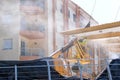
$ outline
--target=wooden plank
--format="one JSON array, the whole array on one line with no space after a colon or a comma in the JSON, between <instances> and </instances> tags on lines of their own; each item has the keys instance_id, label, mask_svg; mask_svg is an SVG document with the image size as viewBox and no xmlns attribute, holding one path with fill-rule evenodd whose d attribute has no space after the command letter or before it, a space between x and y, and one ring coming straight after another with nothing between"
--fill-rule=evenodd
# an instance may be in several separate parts
<instances>
[{"instance_id":1,"label":"wooden plank","mask_svg":"<svg viewBox=\"0 0 120 80\"><path fill-rule=\"evenodd\" d=\"M85 35L86 39L95 39L106 38L115 37L119 37L120 36L120 32L110 32L106 33L98 34L86 36Z\"/></svg>"},{"instance_id":2,"label":"wooden plank","mask_svg":"<svg viewBox=\"0 0 120 80\"><path fill-rule=\"evenodd\" d=\"M114 52L118 54L119 53L120 55L120 48L112 48L107 50L111 51L109 52Z\"/></svg>"},{"instance_id":3,"label":"wooden plank","mask_svg":"<svg viewBox=\"0 0 120 80\"><path fill-rule=\"evenodd\" d=\"M120 38L113 38L115 39L111 39L107 40L107 43L110 43L108 44L112 43L117 44L115 43L120 43Z\"/></svg>"},{"instance_id":4,"label":"wooden plank","mask_svg":"<svg viewBox=\"0 0 120 80\"><path fill-rule=\"evenodd\" d=\"M113 45L111 46L107 45L111 48L117 48L115 49L119 48L120 50L120 45Z\"/></svg>"},{"instance_id":5,"label":"wooden plank","mask_svg":"<svg viewBox=\"0 0 120 80\"><path fill-rule=\"evenodd\" d=\"M86 28L82 28L71 30L69 30L61 32L61 34L65 35L69 35L82 33L94 31L105 29L113 28L118 27L120 27L120 21L117 22L109 23L95 26L93 26Z\"/></svg>"},{"instance_id":6,"label":"wooden plank","mask_svg":"<svg viewBox=\"0 0 120 80\"><path fill-rule=\"evenodd\" d=\"M119 42L114 43L116 42L112 43L107 42L103 44L110 46L119 45L120 47L120 42L118 43Z\"/></svg>"}]
</instances>

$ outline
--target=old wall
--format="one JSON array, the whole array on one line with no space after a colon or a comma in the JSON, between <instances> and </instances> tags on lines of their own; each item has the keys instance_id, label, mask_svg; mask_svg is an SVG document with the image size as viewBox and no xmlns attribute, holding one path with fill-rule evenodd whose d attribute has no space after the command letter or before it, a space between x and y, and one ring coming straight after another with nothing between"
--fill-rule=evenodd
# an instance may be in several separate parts
<instances>
[{"instance_id":1,"label":"old wall","mask_svg":"<svg viewBox=\"0 0 120 80\"><path fill-rule=\"evenodd\" d=\"M19 4L19 0L4 0L0 1L0 60L5 60L3 59L8 60L12 60L10 59L14 60L18 60L19 58L19 53L20 55L19 50L19 42L18 44L19 40L19 38L18 34L19 36L20 21L20 17ZM9 44L10 43L5 41L7 40L11 40L11 43ZM5 47L8 45L9 47ZM11 47L10 49L8 48ZM9 46L10 44L11 46Z\"/></svg>"}]
</instances>

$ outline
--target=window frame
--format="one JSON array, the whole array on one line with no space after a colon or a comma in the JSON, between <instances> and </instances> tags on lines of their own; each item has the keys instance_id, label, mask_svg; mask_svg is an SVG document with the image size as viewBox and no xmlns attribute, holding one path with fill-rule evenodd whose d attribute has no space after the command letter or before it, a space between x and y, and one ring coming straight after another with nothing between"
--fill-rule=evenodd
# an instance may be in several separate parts
<instances>
[{"instance_id":1,"label":"window frame","mask_svg":"<svg viewBox=\"0 0 120 80\"><path fill-rule=\"evenodd\" d=\"M3 50L9 50L13 49L13 39L3 39ZM9 48L8 45L6 46L7 43L9 43ZM9 41L8 42L8 40L9 40Z\"/></svg>"},{"instance_id":2,"label":"window frame","mask_svg":"<svg viewBox=\"0 0 120 80\"><path fill-rule=\"evenodd\" d=\"M70 18L70 10L68 8L68 18Z\"/></svg>"},{"instance_id":3,"label":"window frame","mask_svg":"<svg viewBox=\"0 0 120 80\"><path fill-rule=\"evenodd\" d=\"M73 13L73 21L76 22L76 14Z\"/></svg>"}]
</instances>

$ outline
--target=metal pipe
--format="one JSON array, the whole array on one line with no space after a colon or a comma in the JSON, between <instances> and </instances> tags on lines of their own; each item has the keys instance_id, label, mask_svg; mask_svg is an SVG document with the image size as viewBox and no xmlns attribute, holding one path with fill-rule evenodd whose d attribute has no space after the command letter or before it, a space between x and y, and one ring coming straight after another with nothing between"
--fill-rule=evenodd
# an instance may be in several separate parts
<instances>
[{"instance_id":1,"label":"metal pipe","mask_svg":"<svg viewBox=\"0 0 120 80\"><path fill-rule=\"evenodd\" d=\"M80 80L83 80L82 73L82 67L80 63L79 64L79 59L77 62L80 74Z\"/></svg>"},{"instance_id":2,"label":"metal pipe","mask_svg":"<svg viewBox=\"0 0 120 80\"><path fill-rule=\"evenodd\" d=\"M17 75L18 77L17 72L17 66L16 64L14 68L15 70L15 80L17 80Z\"/></svg>"},{"instance_id":3,"label":"metal pipe","mask_svg":"<svg viewBox=\"0 0 120 80\"><path fill-rule=\"evenodd\" d=\"M107 67L108 75L109 80L112 80L111 71L110 70L108 61L106 60Z\"/></svg>"},{"instance_id":4,"label":"metal pipe","mask_svg":"<svg viewBox=\"0 0 120 80\"><path fill-rule=\"evenodd\" d=\"M47 61L48 73L48 80L51 80L51 75L49 62L50 61L46 60Z\"/></svg>"}]
</instances>

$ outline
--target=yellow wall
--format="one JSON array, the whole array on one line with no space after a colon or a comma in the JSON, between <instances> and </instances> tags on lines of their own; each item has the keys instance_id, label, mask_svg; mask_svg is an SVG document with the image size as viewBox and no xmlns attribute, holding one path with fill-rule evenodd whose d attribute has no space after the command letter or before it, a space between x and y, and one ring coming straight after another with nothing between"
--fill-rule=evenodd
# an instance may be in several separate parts
<instances>
[{"instance_id":1,"label":"yellow wall","mask_svg":"<svg viewBox=\"0 0 120 80\"><path fill-rule=\"evenodd\" d=\"M26 48L34 49L30 51L32 51L32 53L36 53L37 52L41 50L39 49L44 49L45 50L45 54L44 55L43 53L44 57L49 55L47 53L48 49L47 51L48 47L47 49L47 40L43 39L45 38L41 39L29 39L21 36L21 41L24 41L26 45ZM35 49L36 49L36 50L35 51ZM41 55L42 55L42 54L41 54Z\"/></svg>"},{"instance_id":2,"label":"yellow wall","mask_svg":"<svg viewBox=\"0 0 120 80\"><path fill-rule=\"evenodd\" d=\"M39 53L41 48L42 49L45 51L45 54L42 54L40 56L42 55L42 57L48 56L48 44L47 35L48 29L47 31L48 25L48 19L47 15L48 17L47 8L47 0L45 0L44 9L42 9L42 7L37 5L38 3L39 5L41 5L40 2L42 0L37 0L34 2L37 2L37 4L36 4L34 3L33 2L32 0L29 0L29 5L32 5L31 6L32 7L28 6L28 0L24 0L22 1L22 0L20 1L21 3L20 2L21 6L20 4L21 12L21 23L24 23L20 25L22 26L21 27L23 31L32 31L33 29L33 31L37 31L38 33L40 32L46 35L42 38L37 39L35 38L31 38L34 36L38 36L38 37L41 35L37 34L31 34L33 33L31 32L30 32L31 36L27 37L22 37L22 42L23 40L26 44L26 48L34 49L29 51L31 52L29 53L34 53L32 54ZM43 28L46 29L42 31L41 29ZM31 4L33 4L35 5L33 5Z\"/></svg>"}]
</instances>

